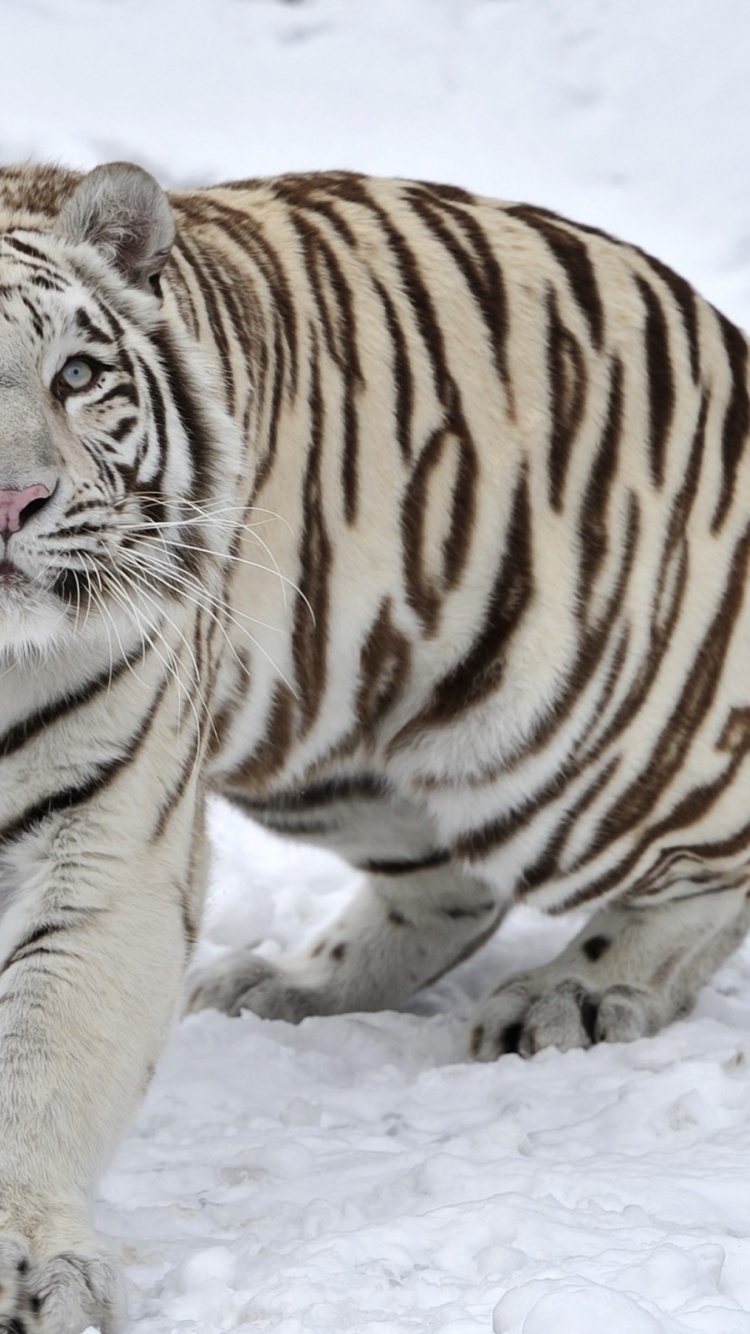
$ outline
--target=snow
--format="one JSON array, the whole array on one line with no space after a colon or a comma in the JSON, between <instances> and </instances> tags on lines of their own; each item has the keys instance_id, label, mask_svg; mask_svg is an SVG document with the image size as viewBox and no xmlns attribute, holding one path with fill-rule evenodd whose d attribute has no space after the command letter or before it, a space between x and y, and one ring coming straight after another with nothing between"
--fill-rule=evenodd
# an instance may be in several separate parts
<instances>
[{"instance_id":1,"label":"snow","mask_svg":"<svg viewBox=\"0 0 750 1334\"><path fill-rule=\"evenodd\" d=\"M476 1066L465 1058L465 1023L477 998L502 976L555 954L578 924L544 919L527 910L514 915L497 940L401 1013L306 1020L301 1026L201 1013L177 1029L142 1111L103 1182L98 1205L100 1224L127 1266L132 1326L140 1334L211 1334L215 1331L442 1334L750 1334L750 948L730 959L689 1018L648 1041ZM733 318L750 326L750 167L748 162L750 6L742 0L165 0L0 0L0 152L7 161L30 155L86 168L109 158L138 158L168 183L200 182L286 170L336 166L447 180L496 195L533 200L636 240L682 271ZM354 873L321 853L280 844L218 804L211 812L218 859L202 954L252 940L269 956L299 945L349 897Z\"/></svg>"}]
</instances>

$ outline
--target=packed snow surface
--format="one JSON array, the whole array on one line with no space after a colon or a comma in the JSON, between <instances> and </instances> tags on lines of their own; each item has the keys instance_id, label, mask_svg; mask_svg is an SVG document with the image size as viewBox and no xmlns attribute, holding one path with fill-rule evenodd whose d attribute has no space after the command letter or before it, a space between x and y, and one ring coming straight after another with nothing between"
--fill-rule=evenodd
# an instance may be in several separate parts
<instances>
[{"instance_id":1,"label":"packed snow surface","mask_svg":"<svg viewBox=\"0 0 750 1334\"><path fill-rule=\"evenodd\" d=\"M577 926L524 911L512 917L497 940L403 1012L307 1020L301 1026L200 1013L176 1031L146 1103L102 1185L98 1216L128 1269L132 1327L142 1334L214 1334L215 1330L371 1334L750 1334L750 948L728 962L689 1018L649 1041L475 1066L465 1055L465 1022L480 994L519 967L549 959ZM202 182L295 169L339 167L447 180L491 194L530 199L637 241L683 272L732 317L750 327L750 6L742 0L160 0L0 0L0 149L5 159L50 158L85 168L111 158L136 158L169 183ZM355 875L322 853L280 844L218 804L211 811L217 858L203 954L251 940L270 956L298 946L347 900Z\"/></svg>"}]
</instances>

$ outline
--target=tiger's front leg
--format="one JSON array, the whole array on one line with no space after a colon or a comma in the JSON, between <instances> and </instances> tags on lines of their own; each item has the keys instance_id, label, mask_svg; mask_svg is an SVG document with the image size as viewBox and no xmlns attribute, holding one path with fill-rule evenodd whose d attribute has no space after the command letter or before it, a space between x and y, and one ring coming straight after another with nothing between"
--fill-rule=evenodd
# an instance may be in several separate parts
<instances>
[{"instance_id":1,"label":"tiger's front leg","mask_svg":"<svg viewBox=\"0 0 750 1334\"><path fill-rule=\"evenodd\" d=\"M395 875L371 874L347 910L302 953L272 963L248 949L234 951L208 967L194 970L190 975L187 1008L194 1011L211 1006L236 1017L244 1008L264 1017L297 1022L308 1016L396 1008L422 987L434 981L473 952L494 932L504 912L486 885L463 876L455 867L440 865Z\"/></svg>"},{"instance_id":2,"label":"tiger's front leg","mask_svg":"<svg viewBox=\"0 0 750 1334\"><path fill-rule=\"evenodd\" d=\"M202 887L204 856L197 780L172 767L165 783L164 758L158 791L148 784L155 760L146 737L135 757L89 799L40 820L38 807L21 817L30 830L17 839L8 827L2 865L4 883L13 886L13 899L0 924L0 1330L4 1334L79 1334L91 1325L108 1334L119 1326L123 1297L117 1268L91 1227L90 1200L100 1174L147 1086L176 1009ZM152 745L164 747L157 727Z\"/></svg>"}]
</instances>

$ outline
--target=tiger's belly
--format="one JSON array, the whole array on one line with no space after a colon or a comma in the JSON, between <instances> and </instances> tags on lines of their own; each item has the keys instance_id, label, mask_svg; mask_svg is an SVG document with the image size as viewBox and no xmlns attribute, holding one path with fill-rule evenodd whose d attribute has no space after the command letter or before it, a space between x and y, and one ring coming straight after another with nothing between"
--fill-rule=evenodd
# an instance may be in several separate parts
<instances>
[{"instance_id":1,"label":"tiger's belly","mask_svg":"<svg viewBox=\"0 0 750 1334\"><path fill-rule=\"evenodd\" d=\"M255 715L250 693L225 750L215 756L212 786L273 832L329 848L364 870L456 863L491 886L500 901L529 898L552 911L631 893L664 897L671 884L730 884L748 873L750 834L746 812L750 790L750 694L741 665L748 638L745 613L740 615L721 661L716 661L715 628L711 625L681 669L670 659L651 679L637 655L613 688L613 667L622 638L615 632L602 651L600 667L574 691L567 687L556 710L540 712L534 732L514 753L504 746L513 691L534 693L529 673L455 716L422 724L418 707L405 722L390 718L380 731L363 739L354 714L339 706L334 727L317 754L309 739L296 744L290 738L294 702L281 709L278 689L259 741L244 747L241 726L245 709Z\"/></svg>"}]
</instances>

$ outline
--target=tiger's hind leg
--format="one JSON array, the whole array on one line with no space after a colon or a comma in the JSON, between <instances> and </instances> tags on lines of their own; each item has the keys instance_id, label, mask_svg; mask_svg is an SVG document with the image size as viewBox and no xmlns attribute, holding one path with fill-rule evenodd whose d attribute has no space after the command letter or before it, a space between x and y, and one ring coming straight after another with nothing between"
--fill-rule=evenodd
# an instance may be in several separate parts
<instances>
[{"instance_id":1,"label":"tiger's hind leg","mask_svg":"<svg viewBox=\"0 0 750 1334\"><path fill-rule=\"evenodd\" d=\"M351 905L304 954L272 963L247 949L233 952L211 967L194 971L189 980L187 1010L214 1007L234 1016L245 1008L265 1017L298 1022L307 1016L394 1008L472 953L495 931L503 912L484 884L464 876L451 866L421 867L404 875L371 874Z\"/></svg>"},{"instance_id":2,"label":"tiger's hind leg","mask_svg":"<svg viewBox=\"0 0 750 1334\"><path fill-rule=\"evenodd\" d=\"M750 922L750 902L744 887L713 890L651 906L612 906L598 912L558 958L548 964L512 977L486 998L475 1015L470 1035L471 1054L484 1061L512 1051L528 1056L549 1045L559 1048L586 1047L601 1041L621 1042L652 1034L692 1008L699 990L728 955L741 943Z\"/></svg>"}]
</instances>

